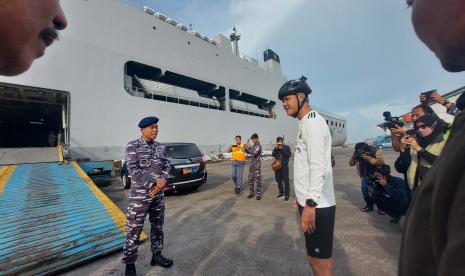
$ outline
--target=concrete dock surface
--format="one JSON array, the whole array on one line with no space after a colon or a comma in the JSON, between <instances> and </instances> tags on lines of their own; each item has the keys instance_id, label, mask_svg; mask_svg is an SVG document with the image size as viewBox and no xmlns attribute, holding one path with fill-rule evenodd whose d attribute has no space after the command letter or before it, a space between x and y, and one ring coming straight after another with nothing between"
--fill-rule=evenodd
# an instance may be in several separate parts
<instances>
[{"instance_id":1,"label":"concrete dock surface","mask_svg":"<svg viewBox=\"0 0 465 276\"><path fill-rule=\"evenodd\" d=\"M233 191L233 183L230 177L230 163L226 161L207 164L208 174L208 182L195 192L182 192L167 196L164 231L165 235L165 248L162 254L174 260L174 266L168 269L150 266L150 241L145 242L139 246L139 256L136 265L138 275L313 275L307 262L304 238L299 224L297 212L293 207L292 163L290 164L291 198L289 202L276 198L278 190L271 167L271 161L262 161L263 189L263 196L262 200L248 199L247 169L244 170L243 180L244 184L241 194L237 196ZM355 167L349 167L348 162L352 154L352 149L336 147L333 151L336 161L334 172L334 181L337 206L333 256L334 260L334 275L396 275L401 236L401 227L390 223L388 215L380 215L376 212L364 213L359 210L364 204L360 189L360 180L356 173ZM122 250L112 254L79 266L62 273L62 275L124 275L125 266L121 262ZM124 190L118 177L98 185L125 212L128 190ZM391 151L383 151L387 164L392 165L398 154ZM150 233L150 226L147 217L144 228L145 233Z\"/></svg>"}]
</instances>

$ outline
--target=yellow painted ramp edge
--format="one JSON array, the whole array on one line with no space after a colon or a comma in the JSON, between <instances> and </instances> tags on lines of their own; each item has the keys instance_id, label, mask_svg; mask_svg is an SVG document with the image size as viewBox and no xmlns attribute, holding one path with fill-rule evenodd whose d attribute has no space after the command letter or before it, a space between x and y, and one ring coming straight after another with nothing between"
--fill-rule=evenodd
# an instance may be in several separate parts
<instances>
[{"instance_id":1,"label":"yellow painted ramp edge","mask_svg":"<svg viewBox=\"0 0 465 276\"><path fill-rule=\"evenodd\" d=\"M16 168L16 165L6 165L8 166L3 166L0 170L0 194L2 193L8 181Z\"/></svg>"},{"instance_id":2,"label":"yellow painted ramp edge","mask_svg":"<svg viewBox=\"0 0 465 276\"><path fill-rule=\"evenodd\" d=\"M63 149L61 144L59 144L58 143L57 148L59 159L60 162L64 162Z\"/></svg>"},{"instance_id":3,"label":"yellow painted ramp edge","mask_svg":"<svg viewBox=\"0 0 465 276\"><path fill-rule=\"evenodd\" d=\"M126 221L126 217L124 213L101 191L94 183L90 178L75 161L71 162L72 165L87 184L94 194L102 203L105 207L119 229L125 233L127 233L125 226ZM142 231L140 239L142 241L147 239L147 235Z\"/></svg>"}]
</instances>

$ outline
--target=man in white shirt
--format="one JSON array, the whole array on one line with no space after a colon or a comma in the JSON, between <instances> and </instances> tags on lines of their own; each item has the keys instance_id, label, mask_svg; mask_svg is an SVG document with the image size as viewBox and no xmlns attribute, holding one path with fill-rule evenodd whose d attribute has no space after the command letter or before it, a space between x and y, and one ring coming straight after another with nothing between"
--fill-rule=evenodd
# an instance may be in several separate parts
<instances>
[{"instance_id":1,"label":"man in white shirt","mask_svg":"<svg viewBox=\"0 0 465 276\"><path fill-rule=\"evenodd\" d=\"M312 91L306 82L306 78L303 76L299 79L286 82L279 90L278 98L283 102L283 106L288 115L299 119L299 124L294 161L294 187L296 196L295 205L299 210L301 222L305 237L309 264L316 276L333 274L332 248L335 216L335 201L331 157L331 135L325 119L309 106L308 96Z\"/></svg>"}]
</instances>

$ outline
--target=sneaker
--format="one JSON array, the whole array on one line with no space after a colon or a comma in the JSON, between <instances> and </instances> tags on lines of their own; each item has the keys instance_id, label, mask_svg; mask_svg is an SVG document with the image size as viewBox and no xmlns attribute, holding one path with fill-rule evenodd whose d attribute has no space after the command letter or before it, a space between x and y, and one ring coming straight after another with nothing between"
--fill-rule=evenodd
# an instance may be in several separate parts
<instances>
[{"instance_id":1,"label":"sneaker","mask_svg":"<svg viewBox=\"0 0 465 276\"><path fill-rule=\"evenodd\" d=\"M255 194L251 193L247 196L248 199L249 197L249 199L254 197L254 195Z\"/></svg>"},{"instance_id":2,"label":"sneaker","mask_svg":"<svg viewBox=\"0 0 465 276\"><path fill-rule=\"evenodd\" d=\"M277 199L281 199L285 197L284 194L279 194L277 197Z\"/></svg>"},{"instance_id":3,"label":"sneaker","mask_svg":"<svg viewBox=\"0 0 465 276\"><path fill-rule=\"evenodd\" d=\"M366 206L366 207L361 208L360 210L363 212L369 212L373 211L373 210L372 206L371 208Z\"/></svg>"},{"instance_id":4,"label":"sneaker","mask_svg":"<svg viewBox=\"0 0 465 276\"><path fill-rule=\"evenodd\" d=\"M287 202L289 201L289 196L285 196L284 200Z\"/></svg>"},{"instance_id":5,"label":"sneaker","mask_svg":"<svg viewBox=\"0 0 465 276\"><path fill-rule=\"evenodd\" d=\"M234 191L236 194L240 194L240 188L235 188Z\"/></svg>"},{"instance_id":6,"label":"sneaker","mask_svg":"<svg viewBox=\"0 0 465 276\"><path fill-rule=\"evenodd\" d=\"M261 200L262 196L261 195L257 195L256 199L259 200Z\"/></svg>"},{"instance_id":7,"label":"sneaker","mask_svg":"<svg viewBox=\"0 0 465 276\"><path fill-rule=\"evenodd\" d=\"M382 210L378 210L378 214L381 215L385 215L386 213Z\"/></svg>"}]
</instances>

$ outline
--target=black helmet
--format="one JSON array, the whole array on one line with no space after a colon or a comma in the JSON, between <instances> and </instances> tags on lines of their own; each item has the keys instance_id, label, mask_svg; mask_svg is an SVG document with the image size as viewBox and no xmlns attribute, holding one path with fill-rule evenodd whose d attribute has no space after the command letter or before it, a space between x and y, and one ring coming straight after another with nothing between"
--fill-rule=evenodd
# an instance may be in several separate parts
<instances>
[{"instance_id":1,"label":"black helmet","mask_svg":"<svg viewBox=\"0 0 465 276\"><path fill-rule=\"evenodd\" d=\"M312 92L311 88L308 85L306 81L308 79L304 76L303 76L299 79L287 81L285 84L283 84L278 93L278 99L282 101L284 97L285 97L289 95L294 95L298 93L304 93L306 96Z\"/></svg>"}]
</instances>

